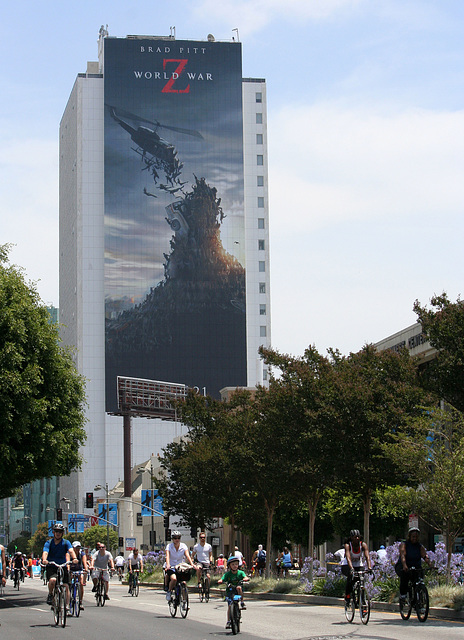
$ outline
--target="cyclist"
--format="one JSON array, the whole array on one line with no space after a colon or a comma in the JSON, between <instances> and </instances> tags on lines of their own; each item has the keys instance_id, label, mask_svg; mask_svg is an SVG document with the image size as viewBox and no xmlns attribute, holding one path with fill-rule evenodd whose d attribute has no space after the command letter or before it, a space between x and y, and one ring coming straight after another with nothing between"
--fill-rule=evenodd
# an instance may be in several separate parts
<instances>
[{"instance_id":1,"label":"cyclist","mask_svg":"<svg viewBox=\"0 0 464 640\"><path fill-rule=\"evenodd\" d=\"M199 541L193 548L194 555L197 561L196 568L198 587L200 588L200 584L202 569L210 569L211 564L213 564L213 559L212 546L206 542L206 532L200 532ZM209 571L206 575L207 580L210 581L210 574Z\"/></svg>"},{"instance_id":2,"label":"cyclist","mask_svg":"<svg viewBox=\"0 0 464 640\"><path fill-rule=\"evenodd\" d=\"M0 544L0 578L2 582L2 586L5 587L6 583L7 571L7 565L4 546Z\"/></svg>"},{"instance_id":3,"label":"cyclist","mask_svg":"<svg viewBox=\"0 0 464 640\"><path fill-rule=\"evenodd\" d=\"M278 560L279 567L282 572L286 571L288 575L288 571L293 565L293 560L292 555L289 549L285 546L282 551L279 555Z\"/></svg>"},{"instance_id":4,"label":"cyclist","mask_svg":"<svg viewBox=\"0 0 464 640\"><path fill-rule=\"evenodd\" d=\"M77 558L78 562L77 564L72 564L70 568L71 572L83 572L78 576L79 582L79 587L80 599L81 603L80 608L82 610L84 609L83 604L84 588L86 584L86 578L88 570L88 567L86 555L82 550L81 543L78 541L74 541L72 545Z\"/></svg>"},{"instance_id":5,"label":"cyclist","mask_svg":"<svg viewBox=\"0 0 464 640\"><path fill-rule=\"evenodd\" d=\"M216 562L216 573L223 574L225 570L225 562L224 555L221 553L217 559Z\"/></svg>"},{"instance_id":6,"label":"cyclist","mask_svg":"<svg viewBox=\"0 0 464 640\"><path fill-rule=\"evenodd\" d=\"M90 568L94 572L92 573L93 585L92 592L96 592L97 588L97 584L101 571L105 587L104 599L109 600L108 592L109 588L109 576L108 567L112 570L114 570L114 564L112 555L106 548L104 544L100 543L100 547L97 553L92 556Z\"/></svg>"},{"instance_id":7,"label":"cyclist","mask_svg":"<svg viewBox=\"0 0 464 640\"><path fill-rule=\"evenodd\" d=\"M125 561L124 556L121 552L114 560L115 566L119 577L123 574L124 570Z\"/></svg>"},{"instance_id":8,"label":"cyclist","mask_svg":"<svg viewBox=\"0 0 464 640\"><path fill-rule=\"evenodd\" d=\"M242 610L247 608L243 600L243 590L239 582L247 582L251 579L246 575L245 572L239 569L239 558L235 556L230 556L227 561L227 570L218 581L218 585L224 583L233 585L236 589L238 594L242 596L241 605ZM229 617L229 607L227 607L227 623L225 628L227 629L231 628L231 623Z\"/></svg>"},{"instance_id":9,"label":"cyclist","mask_svg":"<svg viewBox=\"0 0 464 640\"><path fill-rule=\"evenodd\" d=\"M401 543L399 551L400 555L399 560L395 566L395 570L400 578L400 602L404 603L408 590L409 570L412 566L421 571L422 559L431 567L431 562L428 556L425 547L419 542L420 530L416 527L411 527L408 532L407 540Z\"/></svg>"},{"instance_id":10,"label":"cyclist","mask_svg":"<svg viewBox=\"0 0 464 640\"><path fill-rule=\"evenodd\" d=\"M350 530L350 539L344 544L345 555L341 563L341 568L342 574L346 576L347 580L345 590L345 599L347 604L349 604L352 590L354 574L354 569L358 569L364 566L363 561L363 555L365 559L370 572L372 570L370 558L367 544L363 541L359 530Z\"/></svg>"},{"instance_id":11,"label":"cyclist","mask_svg":"<svg viewBox=\"0 0 464 640\"><path fill-rule=\"evenodd\" d=\"M14 575L14 579L16 582L16 577L19 581L21 579L25 571L25 565L23 556L20 550L16 552L12 559L11 564L11 570Z\"/></svg>"},{"instance_id":12,"label":"cyclist","mask_svg":"<svg viewBox=\"0 0 464 640\"><path fill-rule=\"evenodd\" d=\"M127 563L129 575L129 592L130 594L132 583L133 577L133 573L136 569L143 573L143 560L137 548L134 548L133 552L129 555Z\"/></svg>"},{"instance_id":13,"label":"cyclist","mask_svg":"<svg viewBox=\"0 0 464 640\"><path fill-rule=\"evenodd\" d=\"M62 523L56 522L53 527L53 538L45 542L42 555L42 564L46 566L46 572L48 583L48 591L47 604L51 605L53 602L53 592L56 581L57 567L49 564L51 562L58 564L62 564L72 559L73 563L77 563L76 555L70 542L64 538L64 527ZM66 598L67 606L69 606L70 597L69 584L69 576L68 567L64 568L63 580L66 590Z\"/></svg>"},{"instance_id":14,"label":"cyclist","mask_svg":"<svg viewBox=\"0 0 464 640\"><path fill-rule=\"evenodd\" d=\"M165 578L166 600L169 602L171 598L171 592L176 586L177 578L175 568L175 566L182 562L186 562L191 565L192 569L195 569L187 545L181 542L181 533L178 531L173 531L171 535L172 542L166 547Z\"/></svg>"}]
</instances>

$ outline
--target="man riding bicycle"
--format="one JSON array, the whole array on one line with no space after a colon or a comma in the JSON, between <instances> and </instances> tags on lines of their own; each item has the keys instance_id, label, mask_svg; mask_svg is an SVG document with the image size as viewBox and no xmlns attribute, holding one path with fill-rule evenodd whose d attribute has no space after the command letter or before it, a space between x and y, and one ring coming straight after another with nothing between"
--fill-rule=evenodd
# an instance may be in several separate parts
<instances>
[{"instance_id":1,"label":"man riding bicycle","mask_svg":"<svg viewBox=\"0 0 464 640\"><path fill-rule=\"evenodd\" d=\"M183 562L187 562L194 570L195 568L188 550L188 547L180 541L181 537L181 533L178 531L173 531L171 535L172 542L166 547L165 578L165 587L167 591L166 600L169 602L171 598L171 591L175 589L177 580L175 566Z\"/></svg>"},{"instance_id":2,"label":"man riding bicycle","mask_svg":"<svg viewBox=\"0 0 464 640\"><path fill-rule=\"evenodd\" d=\"M49 593L47 599L47 604L52 605L53 601L53 592L55 585L58 568L50 563L63 564L71 559L74 563L78 563L76 555L70 542L63 538L65 529L63 523L55 523L53 527L53 538L45 542L42 555L42 564L46 566L46 571ZM70 582L68 568L64 567L63 580L66 590L66 601L68 608L70 599L69 582Z\"/></svg>"},{"instance_id":3,"label":"man riding bicycle","mask_svg":"<svg viewBox=\"0 0 464 640\"><path fill-rule=\"evenodd\" d=\"M209 570L213 560L212 546L208 543L206 543L206 532L200 532L199 541L193 548L194 553L197 562L196 566L196 570L198 586L200 589L200 582L203 568ZM207 580L210 581L210 574L208 570L206 576Z\"/></svg>"},{"instance_id":4,"label":"man riding bicycle","mask_svg":"<svg viewBox=\"0 0 464 640\"><path fill-rule=\"evenodd\" d=\"M105 586L104 600L109 600L108 592L109 588L109 576L108 567L112 570L114 570L114 564L112 554L106 550L106 546L100 543L100 549L92 557L90 568L92 570L92 575L93 585L92 592L96 593L98 580L101 573Z\"/></svg>"},{"instance_id":5,"label":"man riding bicycle","mask_svg":"<svg viewBox=\"0 0 464 640\"><path fill-rule=\"evenodd\" d=\"M141 557L137 548L134 548L133 552L129 555L127 565L128 563L129 581L129 594L131 591L132 581L133 579L134 571L139 570L137 571L143 572L143 561Z\"/></svg>"},{"instance_id":6,"label":"man riding bicycle","mask_svg":"<svg viewBox=\"0 0 464 640\"><path fill-rule=\"evenodd\" d=\"M419 542L420 530L416 527L411 527L408 532L407 540L401 543L400 548L400 558L395 566L395 570L400 579L400 603L405 601L408 592L409 568L414 567L421 572L422 559L431 567L431 562L428 556L425 547Z\"/></svg>"}]
</instances>

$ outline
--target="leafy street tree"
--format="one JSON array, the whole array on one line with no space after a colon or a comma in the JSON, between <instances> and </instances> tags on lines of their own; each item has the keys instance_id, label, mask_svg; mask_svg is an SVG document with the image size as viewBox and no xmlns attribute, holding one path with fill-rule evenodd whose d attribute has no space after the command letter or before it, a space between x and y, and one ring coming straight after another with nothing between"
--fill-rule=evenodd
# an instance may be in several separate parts
<instances>
[{"instance_id":1,"label":"leafy street tree","mask_svg":"<svg viewBox=\"0 0 464 640\"><path fill-rule=\"evenodd\" d=\"M421 369L421 380L426 387L436 392L438 396L459 410L464 412L464 302L459 299L454 304L450 301L445 292L439 296L432 297L431 304L434 309L429 311L426 307L421 307L419 301L414 302L414 310L422 327L423 332L429 340L431 345L436 348L438 352L433 360Z\"/></svg>"},{"instance_id":2,"label":"leafy street tree","mask_svg":"<svg viewBox=\"0 0 464 640\"><path fill-rule=\"evenodd\" d=\"M31 537L28 543L28 551L35 556L41 555L43 550L43 546L49 537L48 532L48 523L39 523L35 532Z\"/></svg>"},{"instance_id":3,"label":"leafy street tree","mask_svg":"<svg viewBox=\"0 0 464 640\"><path fill-rule=\"evenodd\" d=\"M95 548L97 542L101 542L106 545L107 537L107 530L106 526L97 525L87 529L81 536L79 539L83 545L91 550ZM109 533L110 547L109 551L118 547L118 535L114 530L110 529Z\"/></svg>"},{"instance_id":4,"label":"leafy street tree","mask_svg":"<svg viewBox=\"0 0 464 640\"><path fill-rule=\"evenodd\" d=\"M18 486L40 478L56 475L67 475L82 463L79 448L85 439L84 420L84 381L75 369L70 352L59 345L58 328L50 323L46 307L41 304L34 286L26 283L20 268L7 264L8 246L0 246L0 423L2 427L2 438L0 442L0 454L2 461L0 469L0 498L10 496Z\"/></svg>"},{"instance_id":5,"label":"leafy street tree","mask_svg":"<svg viewBox=\"0 0 464 640\"><path fill-rule=\"evenodd\" d=\"M409 502L413 503L421 517L435 529L444 535L448 559L448 580L450 570L451 554L456 538L464 534L464 418L461 412L453 410L442 411L433 409L423 412L421 416L411 420L407 427L395 434L395 442L383 446L393 462L407 473L416 490L410 490Z\"/></svg>"},{"instance_id":6,"label":"leafy street tree","mask_svg":"<svg viewBox=\"0 0 464 640\"><path fill-rule=\"evenodd\" d=\"M378 352L373 345L366 345L360 352L343 357L333 351L334 366L337 373L331 402L334 419L339 425L335 463L340 484L350 491L354 489L361 494L364 510L364 537L367 542L370 538L369 521L373 491L390 485L401 484L405 478L386 456L382 446L391 436L396 431L412 417L419 415L421 406L428 399L418 383L416 366L406 350L396 353L390 350Z\"/></svg>"}]
</instances>

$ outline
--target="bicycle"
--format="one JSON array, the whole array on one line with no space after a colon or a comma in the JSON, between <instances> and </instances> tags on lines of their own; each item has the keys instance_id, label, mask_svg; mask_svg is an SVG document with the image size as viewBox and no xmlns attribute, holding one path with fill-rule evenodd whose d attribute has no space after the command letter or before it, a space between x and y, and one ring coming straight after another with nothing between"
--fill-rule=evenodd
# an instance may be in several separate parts
<instances>
[{"instance_id":1,"label":"bicycle","mask_svg":"<svg viewBox=\"0 0 464 640\"><path fill-rule=\"evenodd\" d=\"M122 566L117 566L117 569L116 567L118 574L119 582L122 582L123 580L124 574L124 570Z\"/></svg>"},{"instance_id":2,"label":"bicycle","mask_svg":"<svg viewBox=\"0 0 464 640\"><path fill-rule=\"evenodd\" d=\"M64 575L64 568L70 563L69 561L62 564L58 564L54 562L49 562L48 565L56 566L57 568L56 580L52 595L52 604L51 606L53 614L53 618L55 626L59 626L60 622L63 629L66 625L67 612L66 595L66 586L63 581Z\"/></svg>"},{"instance_id":3,"label":"bicycle","mask_svg":"<svg viewBox=\"0 0 464 640\"><path fill-rule=\"evenodd\" d=\"M241 610L240 605L243 597L237 592L237 585L233 585L229 582L226 587L226 591L225 598L228 605L228 618L231 624L231 629L233 636L240 632L241 616ZM242 581L238 584L242 586Z\"/></svg>"},{"instance_id":4,"label":"bicycle","mask_svg":"<svg viewBox=\"0 0 464 640\"><path fill-rule=\"evenodd\" d=\"M199 586L199 596L200 602L204 602L202 601L208 602L210 597L210 581L207 575L210 569L203 567L202 569Z\"/></svg>"},{"instance_id":5,"label":"bicycle","mask_svg":"<svg viewBox=\"0 0 464 640\"><path fill-rule=\"evenodd\" d=\"M72 571L71 574L70 597L70 615L73 616L79 617L82 605L79 577L84 574L84 571Z\"/></svg>"},{"instance_id":6,"label":"bicycle","mask_svg":"<svg viewBox=\"0 0 464 640\"><path fill-rule=\"evenodd\" d=\"M99 572L99 576L98 576L95 594L96 602L97 607L101 606L102 608L105 604L105 594L106 596L105 582L103 578L103 573L104 569L95 568L94 570Z\"/></svg>"},{"instance_id":7,"label":"bicycle","mask_svg":"<svg viewBox=\"0 0 464 640\"><path fill-rule=\"evenodd\" d=\"M419 621L424 623L427 619L429 611L429 598L428 591L423 579L423 573L422 569L416 569L416 567L410 567L408 571L409 576L408 585L408 592L404 601L400 600L399 609L400 607L400 613L403 620L408 620L411 614L412 609L414 606Z\"/></svg>"},{"instance_id":8,"label":"bicycle","mask_svg":"<svg viewBox=\"0 0 464 640\"><path fill-rule=\"evenodd\" d=\"M132 570L132 573L129 573L129 592L131 596L133 596L138 597L139 593L139 571L139 569Z\"/></svg>"},{"instance_id":9,"label":"bicycle","mask_svg":"<svg viewBox=\"0 0 464 640\"><path fill-rule=\"evenodd\" d=\"M354 575L353 584L350 596L349 602L345 601L345 615L348 622L352 622L355 615L356 608L359 608L360 617L362 624L367 625L370 615L370 600L367 594L365 583L364 569L359 568L354 570Z\"/></svg>"},{"instance_id":10,"label":"bicycle","mask_svg":"<svg viewBox=\"0 0 464 640\"><path fill-rule=\"evenodd\" d=\"M14 589L17 589L19 592L21 577L20 575L21 569L16 569L15 567L14 572Z\"/></svg>"},{"instance_id":11,"label":"bicycle","mask_svg":"<svg viewBox=\"0 0 464 640\"><path fill-rule=\"evenodd\" d=\"M176 568L176 575L177 579L175 589L171 590L171 597L168 604L171 617L175 617L179 607L180 611L181 617L185 619L188 613L189 607L188 592L185 580L189 579L190 575L190 572L178 571Z\"/></svg>"}]
</instances>

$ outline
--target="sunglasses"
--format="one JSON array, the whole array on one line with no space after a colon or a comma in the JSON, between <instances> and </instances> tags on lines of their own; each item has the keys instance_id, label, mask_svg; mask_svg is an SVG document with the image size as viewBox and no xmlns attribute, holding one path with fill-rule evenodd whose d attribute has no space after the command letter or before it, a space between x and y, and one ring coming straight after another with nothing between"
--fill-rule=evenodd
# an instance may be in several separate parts
<instances>
[{"instance_id":1,"label":"sunglasses","mask_svg":"<svg viewBox=\"0 0 464 640\"><path fill-rule=\"evenodd\" d=\"M174 540L176 540L180 539L180 536L172 536L173 541Z\"/></svg>"}]
</instances>

